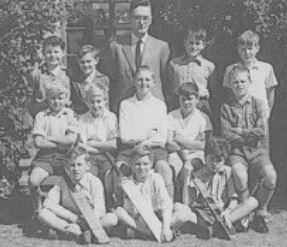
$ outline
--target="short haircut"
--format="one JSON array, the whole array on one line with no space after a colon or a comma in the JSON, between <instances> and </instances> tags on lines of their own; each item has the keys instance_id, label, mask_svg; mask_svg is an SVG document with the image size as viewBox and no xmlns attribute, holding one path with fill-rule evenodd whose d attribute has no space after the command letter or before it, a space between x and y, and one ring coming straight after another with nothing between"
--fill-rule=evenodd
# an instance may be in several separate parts
<instances>
[{"instance_id":1,"label":"short haircut","mask_svg":"<svg viewBox=\"0 0 287 247\"><path fill-rule=\"evenodd\" d=\"M43 49L44 51L46 47L50 45L54 47L58 47L59 46L63 51L65 48L65 43L60 36L52 35L54 36L50 36L45 39L44 38L43 45Z\"/></svg>"},{"instance_id":2,"label":"short haircut","mask_svg":"<svg viewBox=\"0 0 287 247\"><path fill-rule=\"evenodd\" d=\"M151 161L152 164L154 160L153 152L151 148L147 146L143 146L137 147L137 146L132 150L131 155L131 159L134 161L142 157L147 156L148 156L150 161Z\"/></svg>"},{"instance_id":3,"label":"short haircut","mask_svg":"<svg viewBox=\"0 0 287 247\"><path fill-rule=\"evenodd\" d=\"M90 161L90 156L87 150L82 147L78 146L73 147L71 150L70 149L68 154L69 156L69 161L67 163L68 165L71 164L71 159L72 161L74 160L78 157L83 155L85 156L85 160L88 164Z\"/></svg>"},{"instance_id":4,"label":"short haircut","mask_svg":"<svg viewBox=\"0 0 287 247\"><path fill-rule=\"evenodd\" d=\"M244 32L237 38L237 45L238 47L242 45L253 46L258 46L259 44L260 39L258 34L251 30L248 30Z\"/></svg>"},{"instance_id":5,"label":"short haircut","mask_svg":"<svg viewBox=\"0 0 287 247\"><path fill-rule=\"evenodd\" d=\"M149 66L145 65L140 65L136 70L135 74L134 75L134 79L136 79L136 78L141 71L149 71L151 73L153 81L154 79L155 81L155 76L153 71Z\"/></svg>"},{"instance_id":6,"label":"short haircut","mask_svg":"<svg viewBox=\"0 0 287 247\"><path fill-rule=\"evenodd\" d=\"M251 78L250 70L246 67L243 65L239 64L235 64L230 71L229 76L229 84L231 84L231 80L234 75L235 74L239 72L242 72L247 73L248 79L251 82L252 81Z\"/></svg>"},{"instance_id":7,"label":"short haircut","mask_svg":"<svg viewBox=\"0 0 287 247\"><path fill-rule=\"evenodd\" d=\"M95 59L99 57L100 52L101 51L93 46L94 45L86 44L88 45L83 45L80 50L79 50L77 55L78 59L80 59L87 54L91 54Z\"/></svg>"},{"instance_id":8,"label":"short haircut","mask_svg":"<svg viewBox=\"0 0 287 247\"><path fill-rule=\"evenodd\" d=\"M230 151L230 143L223 137L219 136L215 137L214 136L210 138L206 144L205 149L205 154L206 158L208 155L213 155L215 156L217 160L227 159Z\"/></svg>"},{"instance_id":9,"label":"short haircut","mask_svg":"<svg viewBox=\"0 0 287 247\"><path fill-rule=\"evenodd\" d=\"M199 90L197 84L193 82L185 82L181 84L178 90L178 94L179 96L190 97L188 96L193 95L197 97L198 97L198 94Z\"/></svg>"},{"instance_id":10,"label":"short haircut","mask_svg":"<svg viewBox=\"0 0 287 247\"><path fill-rule=\"evenodd\" d=\"M183 37L185 42L189 36L190 35L196 39L194 40L203 40L201 41L206 42L207 34L206 30L202 28L186 28L184 31L184 35Z\"/></svg>"},{"instance_id":11,"label":"short haircut","mask_svg":"<svg viewBox=\"0 0 287 247\"><path fill-rule=\"evenodd\" d=\"M106 87L100 84L92 83L92 84L85 87L84 90L84 98L86 102L92 97L98 95L99 95L99 91L102 92L103 95L106 100L108 101L108 93Z\"/></svg>"},{"instance_id":12,"label":"short haircut","mask_svg":"<svg viewBox=\"0 0 287 247\"><path fill-rule=\"evenodd\" d=\"M61 94L61 93L69 95L69 90L70 90L66 84L60 80L59 80L55 81L55 82L48 85L46 91L48 97L50 95Z\"/></svg>"},{"instance_id":13,"label":"short haircut","mask_svg":"<svg viewBox=\"0 0 287 247\"><path fill-rule=\"evenodd\" d=\"M131 2L130 9L130 13L135 9L140 6L149 7L151 7L151 4L150 0L134 0Z\"/></svg>"}]
</instances>

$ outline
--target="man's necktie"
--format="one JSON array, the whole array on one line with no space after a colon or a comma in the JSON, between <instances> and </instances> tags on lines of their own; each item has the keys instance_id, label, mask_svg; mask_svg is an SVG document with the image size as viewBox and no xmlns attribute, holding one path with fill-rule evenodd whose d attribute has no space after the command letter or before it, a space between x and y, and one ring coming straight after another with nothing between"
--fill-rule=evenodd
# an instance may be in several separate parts
<instances>
[{"instance_id":1,"label":"man's necktie","mask_svg":"<svg viewBox=\"0 0 287 247\"><path fill-rule=\"evenodd\" d=\"M138 68L141 64L141 47L142 41L143 40L139 39L136 44L135 60L136 68Z\"/></svg>"}]
</instances>

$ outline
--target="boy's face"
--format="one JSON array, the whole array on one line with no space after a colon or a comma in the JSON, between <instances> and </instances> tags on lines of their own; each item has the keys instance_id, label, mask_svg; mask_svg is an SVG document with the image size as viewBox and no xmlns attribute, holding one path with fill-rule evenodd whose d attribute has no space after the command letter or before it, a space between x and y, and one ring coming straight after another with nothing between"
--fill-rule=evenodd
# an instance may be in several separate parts
<instances>
[{"instance_id":1,"label":"boy's face","mask_svg":"<svg viewBox=\"0 0 287 247\"><path fill-rule=\"evenodd\" d=\"M133 33L137 36L144 36L148 31L152 21L151 8L148 6L139 6L133 10L131 14L131 29Z\"/></svg>"},{"instance_id":2,"label":"boy's face","mask_svg":"<svg viewBox=\"0 0 287 247\"><path fill-rule=\"evenodd\" d=\"M196 39L194 35L191 33L190 32L184 42L184 45L187 56L192 57L190 58L195 58L199 55L200 55L203 50L204 50L205 46L205 42L202 40Z\"/></svg>"},{"instance_id":3,"label":"boy's face","mask_svg":"<svg viewBox=\"0 0 287 247\"><path fill-rule=\"evenodd\" d=\"M140 182L144 182L146 180L149 173L152 167L152 163L148 155L140 157L136 157L133 161L132 169L135 176L135 179Z\"/></svg>"},{"instance_id":4,"label":"boy's face","mask_svg":"<svg viewBox=\"0 0 287 247\"><path fill-rule=\"evenodd\" d=\"M141 70L136 76L135 80L135 84L138 96L139 95L144 96L150 93L154 85L154 80L151 72L147 70Z\"/></svg>"},{"instance_id":5,"label":"boy's face","mask_svg":"<svg viewBox=\"0 0 287 247\"><path fill-rule=\"evenodd\" d=\"M59 93L51 93L51 94L47 96L47 101L48 99L49 106L52 111L56 113L61 111L67 102L67 93L61 92Z\"/></svg>"},{"instance_id":6,"label":"boy's face","mask_svg":"<svg viewBox=\"0 0 287 247\"><path fill-rule=\"evenodd\" d=\"M239 45L238 48L238 53L240 57L240 58L244 64L249 64L254 62L256 58L256 56L259 51L259 45L249 45L245 44L247 45Z\"/></svg>"},{"instance_id":7,"label":"boy's face","mask_svg":"<svg viewBox=\"0 0 287 247\"><path fill-rule=\"evenodd\" d=\"M247 72L243 71L235 71L231 77L230 80L230 87L232 91L236 98L240 99L241 98L248 94L250 83L249 77Z\"/></svg>"},{"instance_id":8,"label":"boy's face","mask_svg":"<svg viewBox=\"0 0 287 247\"><path fill-rule=\"evenodd\" d=\"M207 169L211 171L212 172L216 172L223 166L225 161L224 160L222 157L219 161L218 159L219 158L214 155L210 154L206 156L206 163Z\"/></svg>"},{"instance_id":9,"label":"boy's face","mask_svg":"<svg viewBox=\"0 0 287 247\"><path fill-rule=\"evenodd\" d=\"M48 45L44 48L43 53L44 57L47 64L51 66L57 66L61 64L63 60L64 54L64 53L60 46L56 46Z\"/></svg>"},{"instance_id":10,"label":"boy's face","mask_svg":"<svg viewBox=\"0 0 287 247\"><path fill-rule=\"evenodd\" d=\"M101 112L102 112L106 104L106 100L104 95L99 93L100 94L94 95L89 96L87 100L87 104L90 110L93 114L97 115Z\"/></svg>"},{"instance_id":11,"label":"boy's face","mask_svg":"<svg viewBox=\"0 0 287 247\"><path fill-rule=\"evenodd\" d=\"M99 61L99 58L95 58L92 53L88 53L83 56L83 57L79 59L79 65L81 70L85 75L89 75L90 74L94 71L95 71L97 65Z\"/></svg>"},{"instance_id":12,"label":"boy's face","mask_svg":"<svg viewBox=\"0 0 287 247\"><path fill-rule=\"evenodd\" d=\"M89 171L90 167L89 163L86 160L86 156L84 154L77 156L74 160L70 160L68 166L67 164L67 169L69 176L70 177L72 181L77 182L81 180L84 175L85 174Z\"/></svg>"},{"instance_id":13,"label":"boy's face","mask_svg":"<svg viewBox=\"0 0 287 247\"><path fill-rule=\"evenodd\" d=\"M198 97L192 94L191 94L187 96L181 95L179 97L180 108L182 112L187 113L187 114L193 112L195 109L198 102Z\"/></svg>"}]
</instances>

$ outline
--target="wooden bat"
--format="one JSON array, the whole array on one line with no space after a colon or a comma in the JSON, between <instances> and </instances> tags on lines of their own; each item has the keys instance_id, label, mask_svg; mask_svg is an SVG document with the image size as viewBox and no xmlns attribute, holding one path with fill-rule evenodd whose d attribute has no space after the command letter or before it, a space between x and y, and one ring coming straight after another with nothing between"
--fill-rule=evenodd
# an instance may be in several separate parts
<instances>
[{"instance_id":1,"label":"wooden bat","mask_svg":"<svg viewBox=\"0 0 287 247\"><path fill-rule=\"evenodd\" d=\"M142 194L132 181L127 179L122 181L121 186L123 190L127 196L133 204L150 230L154 237L158 242L162 242L161 238L161 234L162 224L158 218L155 214L152 207L146 203L146 201ZM103 153L109 161L113 166L116 172L119 176L123 176L120 170L116 165L114 159L111 154L107 153Z\"/></svg>"},{"instance_id":2,"label":"wooden bat","mask_svg":"<svg viewBox=\"0 0 287 247\"><path fill-rule=\"evenodd\" d=\"M198 179L193 176L193 174L191 175L192 179L195 186L195 187L201 195L204 202L212 214L215 220L216 224L218 224L219 227L223 234L225 239L228 240L232 240L231 234L230 233L227 227L224 223L222 218L216 211L207 198L207 196L206 192L202 190L199 184L203 183Z\"/></svg>"},{"instance_id":3,"label":"wooden bat","mask_svg":"<svg viewBox=\"0 0 287 247\"><path fill-rule=\"evenodd\" d=\"M93 213L93 207L89 202L86 197L86 196L79 192L71 192L71 194L76 204L80 210L87 224L92 232L92 233L97 240L98 243L102 244L109 243L110 239L99 221L95 216Z\"/></svg>"}]
</instances>

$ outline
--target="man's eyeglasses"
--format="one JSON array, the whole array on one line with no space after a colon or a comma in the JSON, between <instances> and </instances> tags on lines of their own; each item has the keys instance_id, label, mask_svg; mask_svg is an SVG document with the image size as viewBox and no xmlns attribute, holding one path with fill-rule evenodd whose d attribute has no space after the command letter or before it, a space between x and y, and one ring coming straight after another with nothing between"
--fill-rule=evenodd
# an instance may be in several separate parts
<instances>
[{"instance_id":1,"label":"man's eyeglasses","mask_svg":"<svg viewBox=\"0 0 287 247\"><path fill-rule=\"evenodd\" d=\"M141 16L135 15L137 16L132 16L137 22L144 21L142 22L147 22L151 20L152 19L148 16Z\"/></svg>"}]
</instances>

